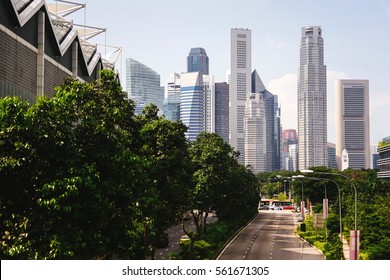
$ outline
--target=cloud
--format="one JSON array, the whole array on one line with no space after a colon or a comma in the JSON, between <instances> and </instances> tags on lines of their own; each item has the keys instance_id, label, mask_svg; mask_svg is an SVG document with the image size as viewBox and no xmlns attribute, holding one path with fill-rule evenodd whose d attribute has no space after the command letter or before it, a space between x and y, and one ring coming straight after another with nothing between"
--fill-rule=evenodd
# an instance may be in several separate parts
<instances>
[{"instance_id":1,"label":"cloud","mask_svg":"<svg viewBox=\"0 0 390 280\"><path fill-rule=\"evenodd\" d=\"M282 41L275 40L271 35L267 35L269 36L266 36L265 41L266 45L267 45L272 48L280 49L284 47L285 47L285 43Z\"/></svg>"},{"instance_id":2,"label":"cloud","mask_svg":"<svg viewBox=\"0 0 390 280\"><path fill-rule=\"evenodd\" d=\"M288 73L280 78L274 79L268 83L267 88L270 92L278 96L279 102L281 105L281 119L282 125L284 129L297 129L297 73Z\"/></svg>"}]
</instances>

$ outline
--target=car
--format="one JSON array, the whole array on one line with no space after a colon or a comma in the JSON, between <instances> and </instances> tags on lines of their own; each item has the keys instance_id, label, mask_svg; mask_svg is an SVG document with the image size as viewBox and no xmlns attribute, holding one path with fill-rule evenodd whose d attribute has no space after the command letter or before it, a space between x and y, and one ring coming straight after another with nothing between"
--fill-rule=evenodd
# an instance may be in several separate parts
<instances>
[{"instance_id":1,"label":"car","mask_svg":"<svg viewBox=\"0 0 390 280\"><path fill-rule=\"evenodd\" d=\"M264 205L258 208L260 210L269 210L269 206L268 205Z\"/></svg>"},{"instance_id":2,"label":"car","mask_svg":"<svg viewBox=\"0 0 390 280\"><path fill-rule=\"evenodd\" d=\"M185 244L190 242L190 239L188 235L183 235L180 239L179 241L179 245L182 246Z\"/></svg>"},{"instance_id":3,"label":"car","mask_svg":"<svg viewBox=\"0 0 390 280\"><path fill-rule=\"evenodd\" d=\"M156 241L156 247L159 248L164 248L168 246L169 244L169 237L167 233L165 232L158 236L158 237Z\"/></svg>"}]
</instances>

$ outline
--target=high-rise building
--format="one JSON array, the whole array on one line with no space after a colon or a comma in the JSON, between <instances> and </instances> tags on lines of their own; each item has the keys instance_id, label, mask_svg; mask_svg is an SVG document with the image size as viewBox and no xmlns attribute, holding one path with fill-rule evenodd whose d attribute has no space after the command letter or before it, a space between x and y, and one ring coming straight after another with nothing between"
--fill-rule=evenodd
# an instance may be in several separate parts
<instances>
[{"instance_id":1,"label":"high-rise building","mask_svg":"<svg viewBox=\"0 0 390 280\"><path fill-rule=\"evenodd\" d=\"M231 60L230 75L229 114L230 112L229 121L229 137L230 145L236 150L240 152L239 162L243 164L245 160L244 135L244 127L243 123L245 112L246 95L251 91L251 31L248 29L243 29L231 29Z\"/></svg>"},{"instance_id":2,"label":"high-rise building","mask_svg":"<svg viewBox=\"0 0 390 280\"><path fill-rule=\"evenodd\" d=\"M329 143L328 141L328 168L332 169L336 169L337 168L336 159L336 145L333 143Z\"/></svg>"},{"instance_id":3,"label":"high-rise building","mask_svg":"<svg viewBox=\"0 0 390 280\"><path fill-rule=\"evenodd\" d=\"M205 122L204 127L206 132L215 133L215 85L214 76L212 75L203 75L204 97L204 107L205 113L204 120Z\"/></svg>"},{"instance_id":4,"label":"high-rise building","mask_svg":"<svg viewBox=\"0 0 390 280\"><path fill-rule=\"evenodd\" d=\"M377 174L377 178L388 180L390 180L390 136L388 136L381 141L378 146L378 150L379 158L377 161L377 166L379 170Z\"/></svg>"},{"instance_id":5,"label":"high-rise building","mask_svg":"<svg viewBox=\"0 0 390 280\"><path fill-rule=\"evenodd\" d=\"M245 162L245 166L250 166L251 170L255 173L262 172L266 172L266 159L267 161L266 152L266 129L265 108L263 100L262 95L258 93L249 93L247 97L244 120L244 132Z\"/></svg>"},{"instance_id":6,"label":"high-rise building","mask_svg":"<svg viewBox=\"0 0 390 280\"><path fill-rule=\"evenodd\" d=\"M343 150L346 149L348 153L349 161L349 168L356 169L370 169L370 142L369 119L369 80L336 80L336 92L335 96L336 102L335 112L336 120L336 156L337 168L341 170L341 159Z\"/></svg>"},{"instance_id":7,"label":"high-rise building","mask_svg":"<svg viewBox=\"0 0 390 280\"><path fill-rule=\"evenodd\" d=\"M281 133L280 112L280 108L278 102L278 96L273 94L266 89L256 69L252 73L252 92L261 94L265 105L266 131L266 151L267 155L266 166L266 171L272 171L281 169Z\"/></svg>"},{"instance_id":8,"label":"high-rise building","mask_svg":"<svg viewBox=\"0 0 390 280\"><path fill-rule=\"evenodd\" d=\"M281 150L281 160L282 164L281 169L285 170L292 170L290 169L289 169L290 153L290 145L295 145L295 153L297 153L297 149L298 139L297 133L295 129L284 129L282 132L281 143L282 141ZM298 156L295 156L294 159L297 160ZM297 168L297 164L295 164L295 168Z\"/></svg>"},{"instance_id":9,"label":"high-rise building","mask_svg":"<svg viewBox=\"0 0 390 280\"><path fill-rule=\"evenodd\" d=\"M290 144L288 148L288 154L289 154L287 162L287 170L292 171L297 171L298 163L298 157L297 144Z\"/></svg>"},{"instance_id":10,"label":"high-rise building","mask_svg":"<svg viewBox=\"0 0 390 280\"><path fill-rule=\"evenodd\" d=\"M141 98L142 102L146 104L152 103L156 105L161 111L163 110L164 88L160 84L160 75L150 68L143 64L131 58L126 58L126 88L130 99L137 99Z\"/></svg>"},{"instance_id":11,"label":"high-rise building","mask_svg":"<svg viewBox=\"0 0 390 280\"><path fill-rule=\"evenodd\" d=\"M252 73L251 81L252 83L252 92L257 93L259 93L266 90L266 89L263 82L262 81L256 69Z\"/></svg>"},{"instance_id":12,"label":"high-rise building","mask_svg":"<svg viewBox=\"0 0 390 280\"><path fill-rule=\"evenodd\" d=\"M163 110L164 114L167 119L172 121L176 121L180 119L180 90L181 86L180 79L180 75L177 73L173 73L167 82L165 97L163 106Z\"/></svg>"},{"instance_id":13,"label":"high-rise building","mask_svg":"<svg viewBox=\"0 0 390 280\"><path fill-rule=\"evenodd\" d=\"M305 169L316 166L328 166L327 151L327 109L326 66L324 63L324 41L322 37L322 29L318 26L302 27L302 33L300 51L300 66L298 72L298 138L299 136L298 151L299 169Z\"/></svg>"},{"instance_id":14,"label":"high-rise building","mask_svg":"<svg viewBox=\"0 0 390 280\"><path fill-rule=\"evenodd\" d=\"M187 58L187 72L200 72L204 75L209 75L209 59L204 48L196 47L198 48L191 48L190 52Z\"/></svg>"},{"instance_id":15,"label":"high-rise building","mask_svg":"<svg viewBox=\"0 0 390 280\"><path fill-rule=\"evenodd\" d=\"M191 142L195 141L197 136L204 130L204 92L203 75L199 72L194 72L192 73L182 73L181 76L180 99L180 118L183 123L188 126L188 130L186 134L187 138Z\"/></svg>"},{"instance_id":16,"label":"high-rise building","mask_svg":"<svg viewBox=\"0 0 390 280\"><path fill-rule=\"evenodd\" d=\"M222 137L228 144L229 140L229 87L228 83L225 82L221 83L215 83L215 133Z\"/></svg>"}]
</instances>

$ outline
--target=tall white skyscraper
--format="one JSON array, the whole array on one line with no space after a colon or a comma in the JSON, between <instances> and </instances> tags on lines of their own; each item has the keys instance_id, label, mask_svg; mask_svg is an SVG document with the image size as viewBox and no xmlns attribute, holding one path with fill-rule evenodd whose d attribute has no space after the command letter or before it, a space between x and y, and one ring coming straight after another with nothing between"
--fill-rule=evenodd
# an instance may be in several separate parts
<instances>
[{"instance_id":1,"label":"tall white skyscraper","mask_svg":"<svg viewBox=\"0 0 390 280\"><path fill-rule=\"evenodd\" d=\"M266 172L266 162L267 158L266 156L267 152L266 150L267 146L265 109L265 107L262 95L259 93L249 93L247 97L244 120L244 136L245 158L245 166L251 165L251 170L255 173L262 172Z\"/></svg>"},{"instance_id":2,"label":"tall white skyscraper","mask_svg":"<svg viewBox=\"0 0 390 280\"><path fill-rule=\"evenodd\" d=\"M370 141L369 118L369 80L336 80L336 96L335 94L336 102L336 156L337 168L342 169L343 150L346 150L349 162L348 167L354 169L370 169Z\"/></svg>"},{"instance_id":3,"label":"tall white skyscraper","mask_svg":"<svg viewBox=\"0 0 390 280\"><path fill-rule=\"evenodd\" d=\"M214 76L212 75L203 75L204 93L205 102L204 106L205 110L205 130L206 132L215 133L215 85Z\"/></svg>"},{"instance_id":4,"label":"tall white skyscraper","mask_svg":"<svg viewBox=\"0 0 390 280\"><path fill-rule=\"evenodd\" d=\"M229 142L232 147L240 152L239 163L244 164L245 159L244 136L244 127L243 123L245 112L246 95L251 92L251 31L247 29L239 29L231 29L231 59L230 78L229 119Z\"/></svg>"},{"instance_id":5,"label":"tall white skyscraper","mask_svg":"<svg viewBox=\"0 0 390 280\"><path fill-rule=\"evenodd\" d=\"M324 44L321 27L318 26L302 27L302 33L300 51L300 65L298 73L298 149L299 169L305 169L316 166L328 166L327 151L327 110L326 65L324 65Z\"/></svg>"}]
</instances>

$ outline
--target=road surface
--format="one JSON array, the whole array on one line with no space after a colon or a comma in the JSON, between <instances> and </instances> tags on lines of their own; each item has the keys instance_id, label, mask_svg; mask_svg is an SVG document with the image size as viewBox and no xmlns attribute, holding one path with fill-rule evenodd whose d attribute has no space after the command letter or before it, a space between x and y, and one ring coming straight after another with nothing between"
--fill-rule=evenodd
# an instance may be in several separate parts
<instances>
[{"instance_id":1,"label":"road surface","mask_svg":"<svg viewBox=\"0 0 390 280\"><path fill-rule=\"evenodd\" d=\"M219 256L218 259L223 260L323 260L324 258L321 252L295 235L294 230L297 226L296 215L290 211L284 210L262 210L253 221L238 234Z\"/></svg>"}]
</instances>

